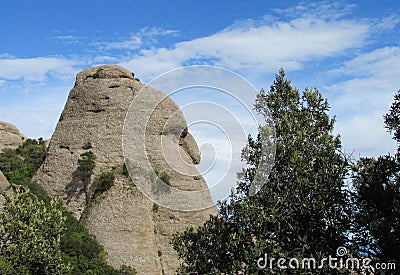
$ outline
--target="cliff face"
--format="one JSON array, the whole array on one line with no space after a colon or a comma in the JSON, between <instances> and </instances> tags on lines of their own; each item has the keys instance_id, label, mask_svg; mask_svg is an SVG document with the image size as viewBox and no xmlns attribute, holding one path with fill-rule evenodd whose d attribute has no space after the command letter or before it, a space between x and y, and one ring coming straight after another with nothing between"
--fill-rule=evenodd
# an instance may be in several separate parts
<instances>
[{"instance_id":1,"label":"cliff face","mask_svg":"<svg viewBox=\"0 0 400 275\"><path fill-rule=\"evenodd\" d=\"M15 126L9 123L3 122L5 121L0 121L0 152L4 150L5 149L14 149L21 145L26 138Z\"/></svg>"},{"instance_id":2,"label":"cliff face","mask_svg":"<svg viewBox=\"0 0 400 275\"><path fill-rule=\"evenodd\" d=\"M13 195L13 191L11 187L6 178L0 170L0 212L2 212L5 201L5 199L7 195L11 196Z\"/></svg>"},{"instance_id":3,"label":"cliff face","mask_svg":"<svg viewBox=\"0 0 400 275\"><path fill-rule=\"evenodd\" d=\"M200 211L184 212L159 206L158 212L153 210L154 203L137 188L135 180L148 180L148 174L135 175L132 180L123 173L124 157L122 146L122 137L125 118L131 103L144 86L133 77L132 73L117 65L105 65L84 70L77 75L75 86L71 91L64 109L50 142L45 160L38 172L36 179L50 195L60 197L67 209L73 212L76 217L81 219L104 247L108 254L108 262L116 267L126 264L135 268L139 274L173 274L179 263L175 252L169 244L173 233L184 230L188 226L200 225L212 214L218 214L215 206ZM165 125L170 118L180 112L178 106L167 96L157 107L147 126L145 139L147 156L152 168L169 174L171 186L186 190L198 190L207 188L204 179L191 173L179 173L165 159L161 141L167 137L169 153L178 155L187 162L194 164L199 162L200 156L196 143L188 132L182 115L178 115L179 119L173 119L175 125L165 132ZM86 206L84 190L81 183L75 179L80 154L91 150L96 157L96 167L93 175L98 175L103 169L114 169L116 177L113 187L93 201L90 205ZM130 123L140 122L146 119L140 109L153 101L158 101L166 96L161 92L152 89L141 97L143 102L135 107L139 109L130 118Z\"/></svg>"}]
</instances>

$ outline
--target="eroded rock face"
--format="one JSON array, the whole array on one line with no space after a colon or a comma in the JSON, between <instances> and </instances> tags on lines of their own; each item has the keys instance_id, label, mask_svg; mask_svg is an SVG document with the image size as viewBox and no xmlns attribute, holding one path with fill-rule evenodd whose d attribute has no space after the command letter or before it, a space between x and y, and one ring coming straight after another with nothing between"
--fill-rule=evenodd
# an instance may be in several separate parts
<instances>
[{"instance_id":1,"label":"eroded rock face","mask_svg":"<svg viewBox=\"0 0 400 275\"><path fill-rule=\"evenodd\" d=\"M6 178L0 170L0 212L2 212L5 201L5 199L7 195L12 196L13 194L12 188L11 187Z\"/></svg>"},{"instance_id":2,"label":"eroded rock face","mask_svg":"<svg viewBox=\"0 0 400 275\"><path fill-rule=\"evenodd\" d=\"M5 149L15 149L20 145L21 145L26 138L15 126L9 123L2 121L0 121L0 152L4 150Z\"/></svg>"},{"instance_id":3,"label":"eroded rock face","mask_svg":"<svg viewBox=\"0 0 400 275\"><path fill-rule=\"evenodd\" d=\"M126 264L135 268L139 274L174 274L179 262L176 253L169 244L172 234L189 226L197 226L207 220L210 214L214 215L218 213L215 206L197 212L183 212L166 208L160 206L158 211L153 211L153 202L140 192L130 178L123 174L124 157L122 147L122 138L124 119L132 101L143 88L143 84L133 78L132 73L117 65L105 65L84 70L77 75L75 86L71 91L64 109L49 145L47 155L35 178L50 195L60 197L67 209L73 212L76 217L81 219L104 247L108 254L108 262L116 267ZM155 116L149 120L146 139L146 148L152 166L160 171L166 171L170 177L170 185L187 191L208 188L203 178L177 173L165 160L160 141L166 139L171 152L180 154L184 160L196 165L200 160L200 154L195 141L188 131L183 115L169 121L173 122L171 127L164 126L172 115L178 112L178 107L168 96L159 106ZM85 209L85 195L80 182L75 179L80 154L91 150L96 156L95 176L103 169L114 169L116 177L113 187L99 197ZM159 99L164 94L155 90L146 94L144 103ZM145 119L139 107L131 123Z\"/></svg>"}]
</instances>

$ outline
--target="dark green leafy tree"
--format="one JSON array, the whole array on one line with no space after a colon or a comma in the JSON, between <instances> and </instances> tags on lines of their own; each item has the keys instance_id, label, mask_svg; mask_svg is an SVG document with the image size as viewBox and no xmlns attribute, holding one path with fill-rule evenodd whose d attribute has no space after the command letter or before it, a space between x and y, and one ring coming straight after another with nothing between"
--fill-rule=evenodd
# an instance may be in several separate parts
<instances>
[{"instance_id":1,"label":"dark green leafy tree","mask_svg":"<svg viewBox=\"0 0 400 275\"><path fill-rule=\"evenodd\" d=\"M395 156L386 155L376 158L361 158L353 167L353 178L354 192L353 196L354 214L354 227L352 232L354 249L378 262L384 263L393 262L400 268L400 161L400 148L399 146ZM395 96L394 100L389 112L385 117L385 124L387 129L393 134L393 137L399 144L400 140L400 90Z\"/></svg>"},{"instance_id":2,"label":"dark green leafy tree","mask_svg":"<svg viewBox=\"0 0 400 275\"><path fill-rule=\"evenodd\" d=\"M78 160L77 175L78 179L82 182L82 187L85 194L86 204L87 205L89 204L90 200L90 190L89 190L91 179L95 166L95 161L96 157L92 151L88 151L81 154L79 159Z\"/></svg>"},{"instance_id":3,"label":"dark green leafy tree","mask_svg":"<svg viewBox=\"0 0 400 275\"><path fill-rule=\"evenodd\" d=\"M219 203L220 217L212 217L202 226L196 229L191 228L174 236L172 244L183 261L178 273L185 274L237 274L241 272L245 274L266 274L283 272L276 264L264 269L258 266L257 261L262 258L296 258L301 262L303 257L312 257L319 260L330 255L336 256L336 248L346 245L350 221L347 205L348 195L344 190L348 164L342 152L340 139L332 134L335 120L328 116L329 105L317 89L307 89L302 93L292 87L290 81L286 79L284 71L281 69L269 91L261 90L257 97L255 106L257 111L275 124L276 134L275 142L276 154L274 166L260 191L251 197L251 189L263 146L260 134L257 139L249 138L247 147L243 151L243 158L249 166L239 174L238 188L231 194L229 202ZM324 269L313 269L311 265L307 272L325 274L333 272L326 265Z\"/></svg>"},{"instance_id":4,"label":"dark green leafy tree","mask_svg":"<svg viewBox=\"0 0 400 275\"><path fill-rule=\"evenodd\" d=\"M8 268L11 268L19 274L67 274L70 266L65 264L61 256L60 243L60 239L62 234L65 229L65 220L59 207L57 199L52 199L48 205L29 192L17 189L14 198L7 197L4 207L4 213L1 214L0 225L1 230L0 249L2 257L12 266Z\"/></svg>"},{"instance_id":5,"label":"dark green leafy tree","mask_svg":"<svg viewBox=\"0 0 400 275\"><path fill-rule=\"evenodd\" d=\"M115 178L115 172L112 170L102 170L100 174L101 175L96 176L91 186L92 192L91 200L93 200L101 194L107 191L113 186Z\"/></svg>"}]
</instances>

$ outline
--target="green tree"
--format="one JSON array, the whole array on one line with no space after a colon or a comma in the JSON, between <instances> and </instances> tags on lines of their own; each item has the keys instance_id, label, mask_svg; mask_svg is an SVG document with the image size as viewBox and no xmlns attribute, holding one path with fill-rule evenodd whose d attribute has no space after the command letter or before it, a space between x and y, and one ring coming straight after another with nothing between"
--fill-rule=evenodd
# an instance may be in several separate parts
<instances>
[{"instance_id":1,"label":"green tree","mask_svg":"<svg viewBox=\"0 0 400 275\"><path fill-rule=\"evenodd\" d=\"M261 90L256 99L256 110L274 123L276 131L276 153L275 162L269 175L260 191L251 197L251 189L259 162L264 141L258 135L256 140L249 136L247 147L243 150L243 158L249 166L239 174L239 183L237 188L231 195L228 201L219 203L220 217L212 217L202 226L196 229L191 228L174 236L172 244L184 262L178 271L182 274L237 274L241 271L245 274L263 274L282 272L276 265L262 269L258 267L257 260L267 255L269 259L274 258L297 258L301 263L302 257L312 257L318 260L329 255L335 256L337 248L346 244L349 226L349 216L347 206L348 195L344 190L348 164L346 158L340 153L341 145L339 137L332 135L335 121L328 116L329 105L317 89L307 89L302 93L292 87L290 81L286 79L284 71L281 69L269 91ZM331 272L326 265L325 269L313 270L313 274Z\"/></svg>"},{"instance_id":2,"label":"green tree","mask_svg":"<svg viewBox=\"0 0 400 275\"><path fill-rule=\"evenodd\" d=\"M60 239L62 234L65 229L65 220L58 206L59 202L55 199L51 200L49 206L28 191L22 191L17 189L13 198L7 196L4 206L4 211L1 215L0 223L1 227L1 233L0 248L2 257L7 261L18 274L66 274L69 270L69 266L65 265L61 256L60 243Z\"/></svg>"},{"instance_id":3,"label":"green tree","mask_svg":"<svg viewBox=\"0 0 400 275\"><path fill-rule=\"evenodd\" d=\"M90 201L90 190L89 190L91 179L95 166L95 161L96 157L92 151L88 151L81 154L79 159L78 160L77 175L78 179L82 182L83 188L84 194L85 192L86 205L88 205Z\"/></svg>"},{"instance_id":4,"label":"green tree","mask_svg":"<svg viewBox=\"0 0 400 275\"><path fill-rule=\"evenodd\" d=\"M91 189L92 189L92 193L91 200L93 200L101 194L107 191L113 186L115 178L115 172L112 170L102 170L100 174L101 175L96 176L93 182Z\"/></svg>"},{"instance_id":5,"label":"green tree","mask_svg":"<svg viewBox=\"0 0 400 275\"><path fill-rule=\"evenodd\" d=\"M400 265L400 171L400 145L395 156L386 155L376 158L361 158L353 167L353 178L354 192L353 196L354 208L354 227L352 233L353 237L354 249L368 256L378 262L394 262L398 268ZM387 129L392 133L395 140L400 144L400 90L395 96L389 112L385 117L385 124Z\"/></svg>"}]
</instances>

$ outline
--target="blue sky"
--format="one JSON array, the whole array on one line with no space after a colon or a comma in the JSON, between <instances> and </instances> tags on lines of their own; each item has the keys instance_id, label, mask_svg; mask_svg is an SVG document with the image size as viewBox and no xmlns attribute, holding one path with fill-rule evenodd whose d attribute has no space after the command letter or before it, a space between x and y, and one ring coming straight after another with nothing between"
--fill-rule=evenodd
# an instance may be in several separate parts
<instances>
[{"instance_id":1,"label":"blue sky","mask_svg":"<svg viewBox=\"0 0 400 275\"><path fill-rule=\"evenodd\" d=\"M363 1L193 1L69 1L27 1L1 0L0 8L0 120L13 122L26 136L50 138L70 90L73 86L76 72L94 65L110 63L120 64L133 72L144 82L177 67L196 64L216 65L233 71L245 77L258 89L269 87L280 67L285 69L288 77L297 88L316 87L327 97L332 107L331 113L337 117L336 132L342 136L344 148L356 156L375 156L395 151L396 146L384 128L382 116L387 112L395 92L400 89L400 2L396 0Z\"/></svg>"}]
</instances>

